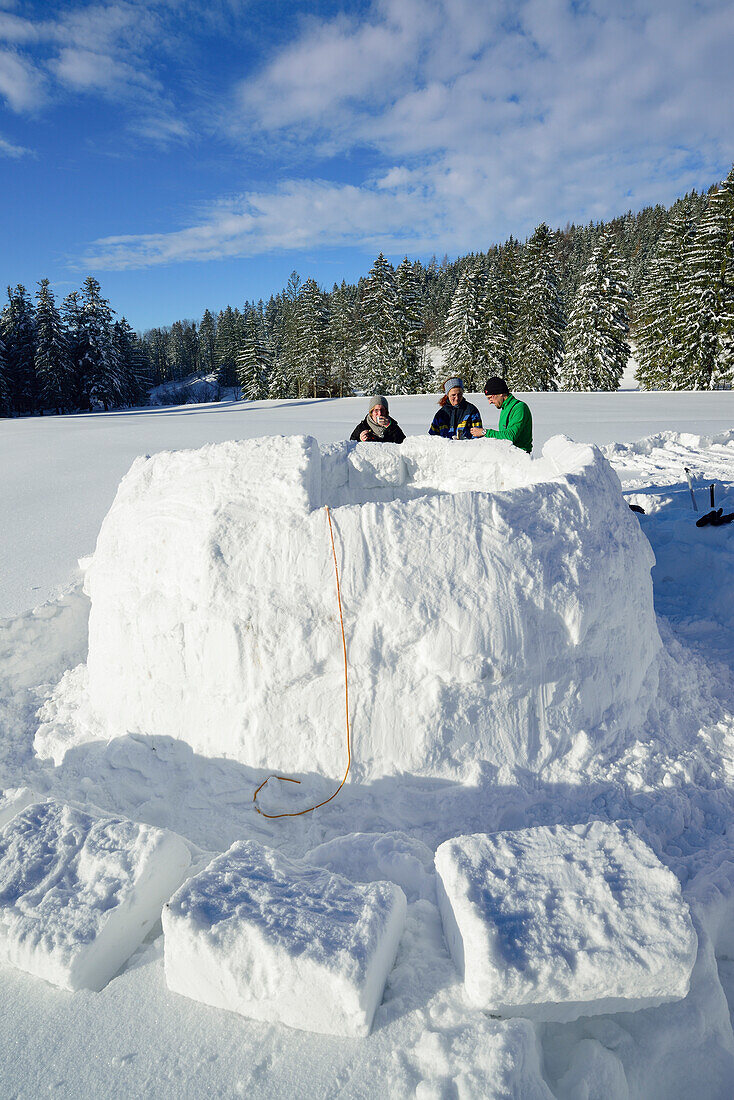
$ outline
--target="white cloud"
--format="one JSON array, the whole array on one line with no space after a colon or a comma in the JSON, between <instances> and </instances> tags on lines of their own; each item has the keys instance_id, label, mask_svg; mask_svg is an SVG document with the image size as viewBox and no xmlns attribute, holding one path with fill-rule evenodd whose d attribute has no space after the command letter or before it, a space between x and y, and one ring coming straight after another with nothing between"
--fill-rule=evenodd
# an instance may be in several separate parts
<instances>
[{"instance_id":1,"label":"white cloud","mask_svg":"<svg viewBox=\"0 0 734 1100\"><path fill-rule=\"evenodd\" d=\"M46 98L45 80L41 72L31 63L11 50L0 48L0 95L4 97L12 110L19 113L35 110L43 104Z\"/></svg>"},{"instance_id":2,"label":"white cloud","mask_svg":"<svg viewBox=\"0 0 734 1100\"><path fill-rule=\"evenodd\" d=\"M16 159L29 155L33 156L34 154L32 150L12 143L8 141L0 136L0 157L6 157Z\"/></svg>"}]
</instances>

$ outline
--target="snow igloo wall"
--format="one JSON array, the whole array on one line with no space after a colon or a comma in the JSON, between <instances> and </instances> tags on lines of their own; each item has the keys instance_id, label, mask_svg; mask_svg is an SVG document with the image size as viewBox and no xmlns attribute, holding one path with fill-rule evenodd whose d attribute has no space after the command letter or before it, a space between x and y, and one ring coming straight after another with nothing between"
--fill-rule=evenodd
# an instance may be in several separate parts
<instances>
[{"instance_id":1,"label":"snow igloo wall","mask_svg":"<svg viewBox=\"0 0 734 1100\"><path fill-rule=\"evenodd\" d=\"M253 766L338 776L344 772L343 659L326 504L331 506L340 569L349 662L354 774L363 779L404 771L433 776L455 775L476 760L537 770L560 756L608 744L642 719L656 688L655 659L660 642L653 612L650 546L622 497L617 476L597 449L558 436L548 442L537 460L499 440L458 442L411 437L402 446L345 443L321 447L310 437L268 437L138 458L120 485L84 580L91 602L88 663L66 674L47 706L35 750L59 760L72 744L131 733L177 737L207 756L225 756Z\"/></svg>"}]
</instances>

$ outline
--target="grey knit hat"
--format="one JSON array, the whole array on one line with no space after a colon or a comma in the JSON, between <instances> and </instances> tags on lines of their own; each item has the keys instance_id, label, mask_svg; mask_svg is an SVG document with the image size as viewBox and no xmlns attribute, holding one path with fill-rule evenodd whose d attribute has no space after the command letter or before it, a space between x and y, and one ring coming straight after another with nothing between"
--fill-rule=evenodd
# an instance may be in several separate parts
<instances>
[{"instance_id":1,"label":"grey knit hat","mask_svg":"<svg viewBox=\"0 0 734 1100\"><path fill-rule=\"evenodd\" d=\"M369 398L369 404L367 412L368 416L376 405L382 405L388 413L389 411L389 407L387 398L381 395L377 395Z\"/></svg>"},{"instance_id":2,"label":"grey knit hat","mask_svg":"<svg viewBox=\"0 0 734 1100\"><path fill-rule=\"evenodd\" d=\"M464 390L464 383L462 379L458 377L454 377L448 379L444 384L444 393L448 394L451 389L457 387Z\"/></svg>"}]
</instances>

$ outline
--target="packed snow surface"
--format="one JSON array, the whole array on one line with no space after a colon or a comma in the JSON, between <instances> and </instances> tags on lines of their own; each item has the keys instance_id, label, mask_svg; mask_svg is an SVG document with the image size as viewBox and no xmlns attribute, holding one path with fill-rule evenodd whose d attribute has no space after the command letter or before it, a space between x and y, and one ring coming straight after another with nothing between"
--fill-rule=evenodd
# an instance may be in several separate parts
<instances>
[{"instance_id":1,"label":"packed snow surface","mask_svg":"<svg viewBox=\"0 0 734 1100\"><path fill-rule=\"evenodd\" d=\"M137 460L124 480L102 529L84 582L91 604L88 665L67 674L47 709L36 740L37 753L59 762L71 746L132 734L180 737L203 755L229 757L248 765L340 776L344 771L344 672L329 529L322 505L331 505L341 568L352 711L354 775L365 778L398 772L444 776L483 760L498 766L538 767L587 743L610 744L644 715L655 693L660 642L653 609L650 546L622 497L617 476L599 450L555 436L536 460L501 440L408 439L403 445L339 444L322 448L310 437L284 437L229 443Z\"/></svg>"},{"instance_id":2,"label":"packed snow surface","mask_svg":"<svg viewBox=\"0 0 734 1100\"><path fill-rule=\"evenodd\" d=\"M734 527L697 529L683 466L690 468L700 509L714 481L717 505L734 512L734 397L730 394L623 394L530 394L537 447L559 431L598 444L620 478L624 500L644 506L646 514L633 518L656 554L651 577L661 645L654 660L660 686L647 707L631 708L628 726L613 738L576 735L575 749L532 768L502 767L478 759L465 776L423 776L407 771L370 780L354 776L327 807L303 817L271 822L254 812L252 793L268 772L221 756L205 756L180 739L151 733L77 743L58 766L32 752L38 705L67 671L87 661L89 600L78 583L77 559L90 555L119 483L135 455L271 434L305 432L318 438L322 455L364 416L364 400L260 403L4 422L0 438L0 510L13 519L1 529L0 608L10 618L0 622L0 787L82 805L87 810L175 831L185 837L200 870L237 841L250 840L358 882L397 881L408 897L405 927L369 1037L357 1039L308 1032L220 1011L167 989L160 924L153 927L140 947L101 992L61 990L14 967L0 966L0 1093L30 1100L53 1092L57 1097L204 1096L448 1097L530 1100L730 1100L734 1092L734 1039L729 1004L734 1005L734 624L731 596L734 567ZM698 937L698 951L686 997L660 1006L542 1023L522 1018L494 1018L471 1005L447 948L437 903L432 853L453 836L592 822L617 822L643 839L679 881ZM299 787L272 780L257 799L264 808L300 809L333 792L334 782L310 772ZM391 398L391 408L408 434L425 433L436 398ZM332 564L327 560L324 595L335 616ZM332 512L342 561L338 505Z\"/></svg>"},{"instance_id":3,"label":"packed snow surface","mask_svg":"<svg viewBox=\"0 0 734 1100\"><path fill-rule=\"evenodd\" d=\"M182 886L166 907L163 917L166 980L170 989L215 1007L230 1009L256 1019L272 1021L315 1032L356 1037L368 1035L405 924L406 902L401 889L388 881L363 886L250 841L237 843Z\"/></svg>"},{"instance_id":4,"label":"packed snow surface","mask_svg":"<svg viewBox=\"0 0 734 1100\"><path fill-rule=\"evenodd\" d=\"M636 1010L685 997L696 956L697 940L677 878L632 831L599 821L585 825L544 827L486 835L461 836L442 843L435 856L439 904L448 943L472 1004L495 1013L549 1020L569 1020L602 1013Z\"/></svg>"},{"instance_id":5,"label":"packed snow surface","mask_svg":"<svg viewBox=\"0 0 734 1100\"><path fill-rule=\"evenodd\" d=\"M68 990L100 990L128 959L160 916L162 906L183 879L190 862L190 851L182 839L167 831L119 818L96 816L53 800L29 805L0 830L0 960Z\"/></svg>"}]
</instances>

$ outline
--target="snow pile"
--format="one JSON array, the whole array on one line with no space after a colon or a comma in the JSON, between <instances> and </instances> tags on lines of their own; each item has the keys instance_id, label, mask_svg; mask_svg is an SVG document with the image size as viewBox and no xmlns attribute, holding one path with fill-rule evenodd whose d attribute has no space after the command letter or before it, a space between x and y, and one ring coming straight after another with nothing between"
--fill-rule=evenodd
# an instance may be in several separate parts
<instances>
[{"instance_id":1,"label":"snow pile","mask_svg":"<svg viewBox=\"0 0 734 1100\"><path fill-rule=\"evenodd\" d=\"M632 831L599 821L586 825L543 827L489 835L462 836L443 843L436 853L439 904L449 947L472 1003L490 1011L542 1020L573 1020L581 1016L640 1009L682 999L687 994L697 948L697 938L677 878Z\"/></svg>"},{"instance_id":2,"label":"snow pile","mask_svg":"<svg viewBox=\"0 0 734 1100\"><path fill-rule=\"evenodd\" d=\"M650 547L621 496L618 478L597 450L556 436L537 461L499 440L453 442L416 437L402 445L319 445L309 437L275 437L154 455L134 462L103 525L85 583L91 602L88 664L66 675L45 711L35 750L59 762L72 744L131 733L180 737L202 755L230 757L252 766L341 775L344 769L343 668L329 528L322 505L332 505L348 639L355 775L364 778L404 771L444 777L476 760L536 769L559 756L609 744L642 721L655 691L659 638L653 613Z\"/></svg>"},{"instance_id":3,"label":"snow pile","mask_svg":"<svg viewBox=\"0 0 734 1100\"><path fill-rule=\"evenodd\" d=\"M180 884L190 863L189 847L175 834L120 818L98 817L55 801L30 805L15 816L0 832L0 960L68 990L101 990L131 955L160 916L162 905Z\"/></svg>"},{"instance_id":4,"label":"snow pile","mask_svg":"<svg viewBox=\"0 0 734 1100\"><path fill-rule=\"evenodd\" d=\"M250 1017L326 1034L367 1036L394 960L405 919L406 903L401 889L388 882L359 885L250 841L237 843L179 889L164 911L165 969L169 989L194 999Z\"/></svg>"},{"instance_id":5,"label":"snow pile","mask_svg":"<svg viewBox=\"0 0 734 1100\"><path fill-rule=\"evenodd\" d=\"M7 824L14 816L27 806L36 801L37 797L32 789L28 787L10 788L0 792L0 828Z\"/></svg>"}]
</instances>

